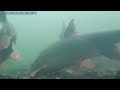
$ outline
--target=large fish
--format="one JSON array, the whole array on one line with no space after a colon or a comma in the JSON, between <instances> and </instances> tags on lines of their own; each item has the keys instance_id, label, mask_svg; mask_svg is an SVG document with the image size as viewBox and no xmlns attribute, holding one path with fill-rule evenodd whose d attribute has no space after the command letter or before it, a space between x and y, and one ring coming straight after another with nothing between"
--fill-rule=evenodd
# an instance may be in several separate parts
<instances>
[{"instance_id":1,"label":"large fish","mask_svg":"<svg viewBox=\"0 0 120 90\"><path fill-rule=\"evenodd\" d=\"M111 59L113 59L120 60L120 52L117 47L116 44L120 42L120 30L112 30L97 32L81 35L74 35L76 34L74 24L74 20L72 19L67 28L64 32L64 35L60 36L65 38L62 38L62 40L58 41L44 50L36 59L32 65L31 68L31 72L30 70L31 75L35 77L48 74L49 73L56 71L58 71L68 66L70 66L78 64L84 60L87 59L92 58L94 57L103 55ZM67 33L67 30L72 32Z\"/></svg>"}]
</instances>

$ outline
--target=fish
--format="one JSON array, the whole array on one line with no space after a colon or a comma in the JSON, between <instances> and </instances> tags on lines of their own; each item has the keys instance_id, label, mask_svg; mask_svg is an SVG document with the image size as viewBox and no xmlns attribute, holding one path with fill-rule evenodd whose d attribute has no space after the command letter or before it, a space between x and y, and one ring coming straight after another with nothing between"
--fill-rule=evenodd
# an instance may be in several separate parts
<instances>
[{"instance_id":1,"label":"fish","mask_svg":"<svg viewBox=\"0 0 120 90\"><path fill-rule=\"evenodd\" d=\"M103 55L108 58L111 59L115 60L119 60L120 62L120 50L119 50L117 45L116 44L120 42L120 30L110 30L95 32L85 34L81 35L74 35L76 34L74 24L74 20L72 19L65 31L64 34L63 36L62 34L62 40L60 40L51 45L40 53L31 66L30 73L31 76L34 77L38 77L44 75L46 75L52 72L56 72L70 66L79 64L81 62L84 60L91 58L92 58ZM68 31L72 31L71 32L67 32L68 29Z\"/></svg>"}]
</instances>

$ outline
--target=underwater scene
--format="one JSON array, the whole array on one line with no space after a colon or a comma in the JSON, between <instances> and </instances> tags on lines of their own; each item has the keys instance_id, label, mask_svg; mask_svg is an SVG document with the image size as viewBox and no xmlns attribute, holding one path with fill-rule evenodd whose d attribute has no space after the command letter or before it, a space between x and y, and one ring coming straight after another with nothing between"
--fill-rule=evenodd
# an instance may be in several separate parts
<instances>
[{"instance_id":1,"label":"underwater scene","mask_svg":"<svg viewBox=\"0 0 120 90\"><path fill-rule=\"evenodd\" d=\"M0 79L120 79L120 11L0 11Z\"/></svg>"}]
</instances>

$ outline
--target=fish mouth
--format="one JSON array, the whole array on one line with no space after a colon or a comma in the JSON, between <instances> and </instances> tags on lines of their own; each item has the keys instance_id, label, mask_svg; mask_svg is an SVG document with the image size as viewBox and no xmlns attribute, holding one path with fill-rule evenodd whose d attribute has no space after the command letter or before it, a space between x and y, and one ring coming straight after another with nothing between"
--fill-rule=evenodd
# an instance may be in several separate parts
<instances>
[{"instance_id":1,"label":"fish mouth","mask_svg":"<svg viewBox=\"0 0 120 90\"><path fill-rule=\"evenodd\" d=\"M37 73L39 71L42 69L46 68L47 67L46 63L45 65L43 65L39 68L38 69L33 71L30 75L32 77L34 77Z\"/></svg>"}]
</instances>

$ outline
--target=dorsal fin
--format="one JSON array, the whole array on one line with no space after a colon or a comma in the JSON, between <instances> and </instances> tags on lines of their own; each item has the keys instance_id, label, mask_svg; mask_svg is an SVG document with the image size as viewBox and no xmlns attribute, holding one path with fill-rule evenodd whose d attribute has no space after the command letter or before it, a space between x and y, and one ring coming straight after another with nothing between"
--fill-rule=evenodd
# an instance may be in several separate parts
<instances>
[{"instance_id":1,"label":"dorsal fin","mask_svg":"<svg viewBox=\"0 0 120 90\"><path fill-rule=\"evenodd\" d=\"M60 38L63 39L68 38L72 36L76 33L76 27L75 29L74 19L72 19L68 25L66 29L65 30L65 26L63 22L63 28Z\"/></svg>"}]
</instances>

